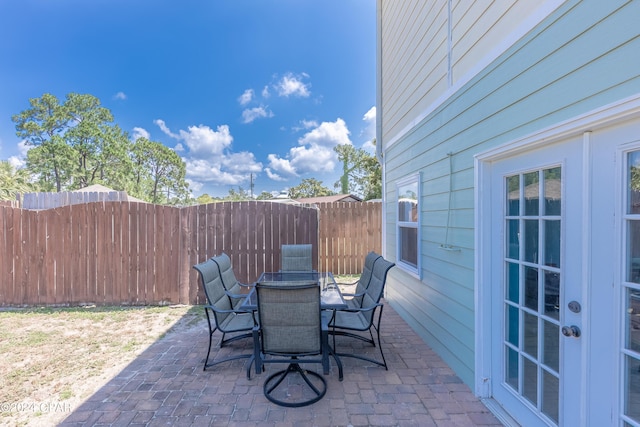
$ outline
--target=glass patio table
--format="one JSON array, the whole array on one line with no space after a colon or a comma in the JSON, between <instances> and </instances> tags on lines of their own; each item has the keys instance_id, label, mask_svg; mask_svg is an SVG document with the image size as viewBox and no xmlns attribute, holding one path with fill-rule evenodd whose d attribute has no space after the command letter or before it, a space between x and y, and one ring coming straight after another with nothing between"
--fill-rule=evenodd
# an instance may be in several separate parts
<instances>
[{"instance_id":1,"label":"glass patio table","mask_svg":"<svg viewBox=\"0 0 640 427\"><path fill-rule=\"evenodd\" d=\"M321 291L321 309L326 310L337 310L349 308L331 272L264 272L256 283L268 283L276 285L280 282L300 282L300 284L314 282L319 284ZM252 287L240 308L246 310L257 311L257 298L254 286Z\"/></svg>"}]
</instances>

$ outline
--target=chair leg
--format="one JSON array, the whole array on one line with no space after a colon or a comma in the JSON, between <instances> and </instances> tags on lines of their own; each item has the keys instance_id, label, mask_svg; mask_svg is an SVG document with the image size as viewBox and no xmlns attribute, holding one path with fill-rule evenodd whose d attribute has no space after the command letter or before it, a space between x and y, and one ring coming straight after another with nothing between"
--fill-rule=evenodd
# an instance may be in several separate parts
<instances>
[{"instance_id":1,"label":"chair leg","mask_svg":"<svg viewBox=\"0 0 640 427\"><path fill-rule=\"evenodd\" d=\"M287 369L275 373L268 377L263 386L263 391L266 398L270 401L278 405L288 407L303 407L314 403L320 400L326 393L327 387L326 380L320 375L315 372L302 369L298 363L294 362L289 364ZM291 372L299 374L315 395L313 398L302 401L286 401L278 399L272 395L274 391L284 380ZM309 379L308 375L317 379L321 385L320 389Z\"/></svg>"}]
</instances>

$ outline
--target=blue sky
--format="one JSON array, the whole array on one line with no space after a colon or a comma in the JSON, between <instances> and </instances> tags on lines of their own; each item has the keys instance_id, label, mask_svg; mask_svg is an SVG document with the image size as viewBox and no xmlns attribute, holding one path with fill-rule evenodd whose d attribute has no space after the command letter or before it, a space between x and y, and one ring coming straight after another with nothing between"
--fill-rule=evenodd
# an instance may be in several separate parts
<instances>
[{"instance_id":1,"label":"blue sky","mask_svg":"<svg viewBox=\"0 0 640 427\"><path fill-rule=\"evenodd\" d=\"M0 158L19 164L26 154L10 117L28 108L28 100L50 92L62 101L69 92L93 94L113 113L116 122L134 138L142 135L176 149L187 164L187 177L195 196L205 193L222 197L232 188L249 189L249 176L253 174L255 195L263 191L280 191L296 185L304 178L316 178L332 189L341 168L332 149L337 143L365 147L375 137L375 0L21 0L0 2Z\"/></svg>"}]
</instances>

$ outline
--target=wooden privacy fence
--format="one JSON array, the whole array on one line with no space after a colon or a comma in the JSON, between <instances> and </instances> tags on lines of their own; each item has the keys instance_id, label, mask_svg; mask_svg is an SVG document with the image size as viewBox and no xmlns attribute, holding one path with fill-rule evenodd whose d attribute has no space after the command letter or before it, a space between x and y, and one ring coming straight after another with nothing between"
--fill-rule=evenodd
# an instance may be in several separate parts
<instances>
[{"instance_id":1,"label":"wooden privacy fence","mask_svg":"<svg viewBox=\"0 0 640 427\"><path fill-rule=\"evenodd\" d=\"M316 207L307 207L268 202L226 202L180 208L140 203L120 202L101 202L81 204L39 211L0 207L0 305L7 306L109 304L200 304L204 302L197 274L192 266L224 251L230 256L238 279L245 282L254 282L262 271L278 271L280 264L280 245L288 243L311 243L314 248L314 268L333 271L338 274L360 273L362 260L369 250L380 251L380 204L338 203Z\"/></svg>"}]
</instances>

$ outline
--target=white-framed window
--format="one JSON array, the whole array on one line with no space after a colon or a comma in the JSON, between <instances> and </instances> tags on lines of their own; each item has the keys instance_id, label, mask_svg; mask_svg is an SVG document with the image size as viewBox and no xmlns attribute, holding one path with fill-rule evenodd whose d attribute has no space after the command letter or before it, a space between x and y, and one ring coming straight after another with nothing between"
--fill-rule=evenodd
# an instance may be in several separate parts
<instances>
[{"instance_id":1,"label":"white-framed window","mask_svg":"<svg viewBox=\"0 0 640 427\"><path fill-rule=\"evenodd\" d=\"M397 182L397 258L397 265L414 275L420 277L420 199L420 174L418 173L407 177Z\"/></svg>"}]
</instances>

